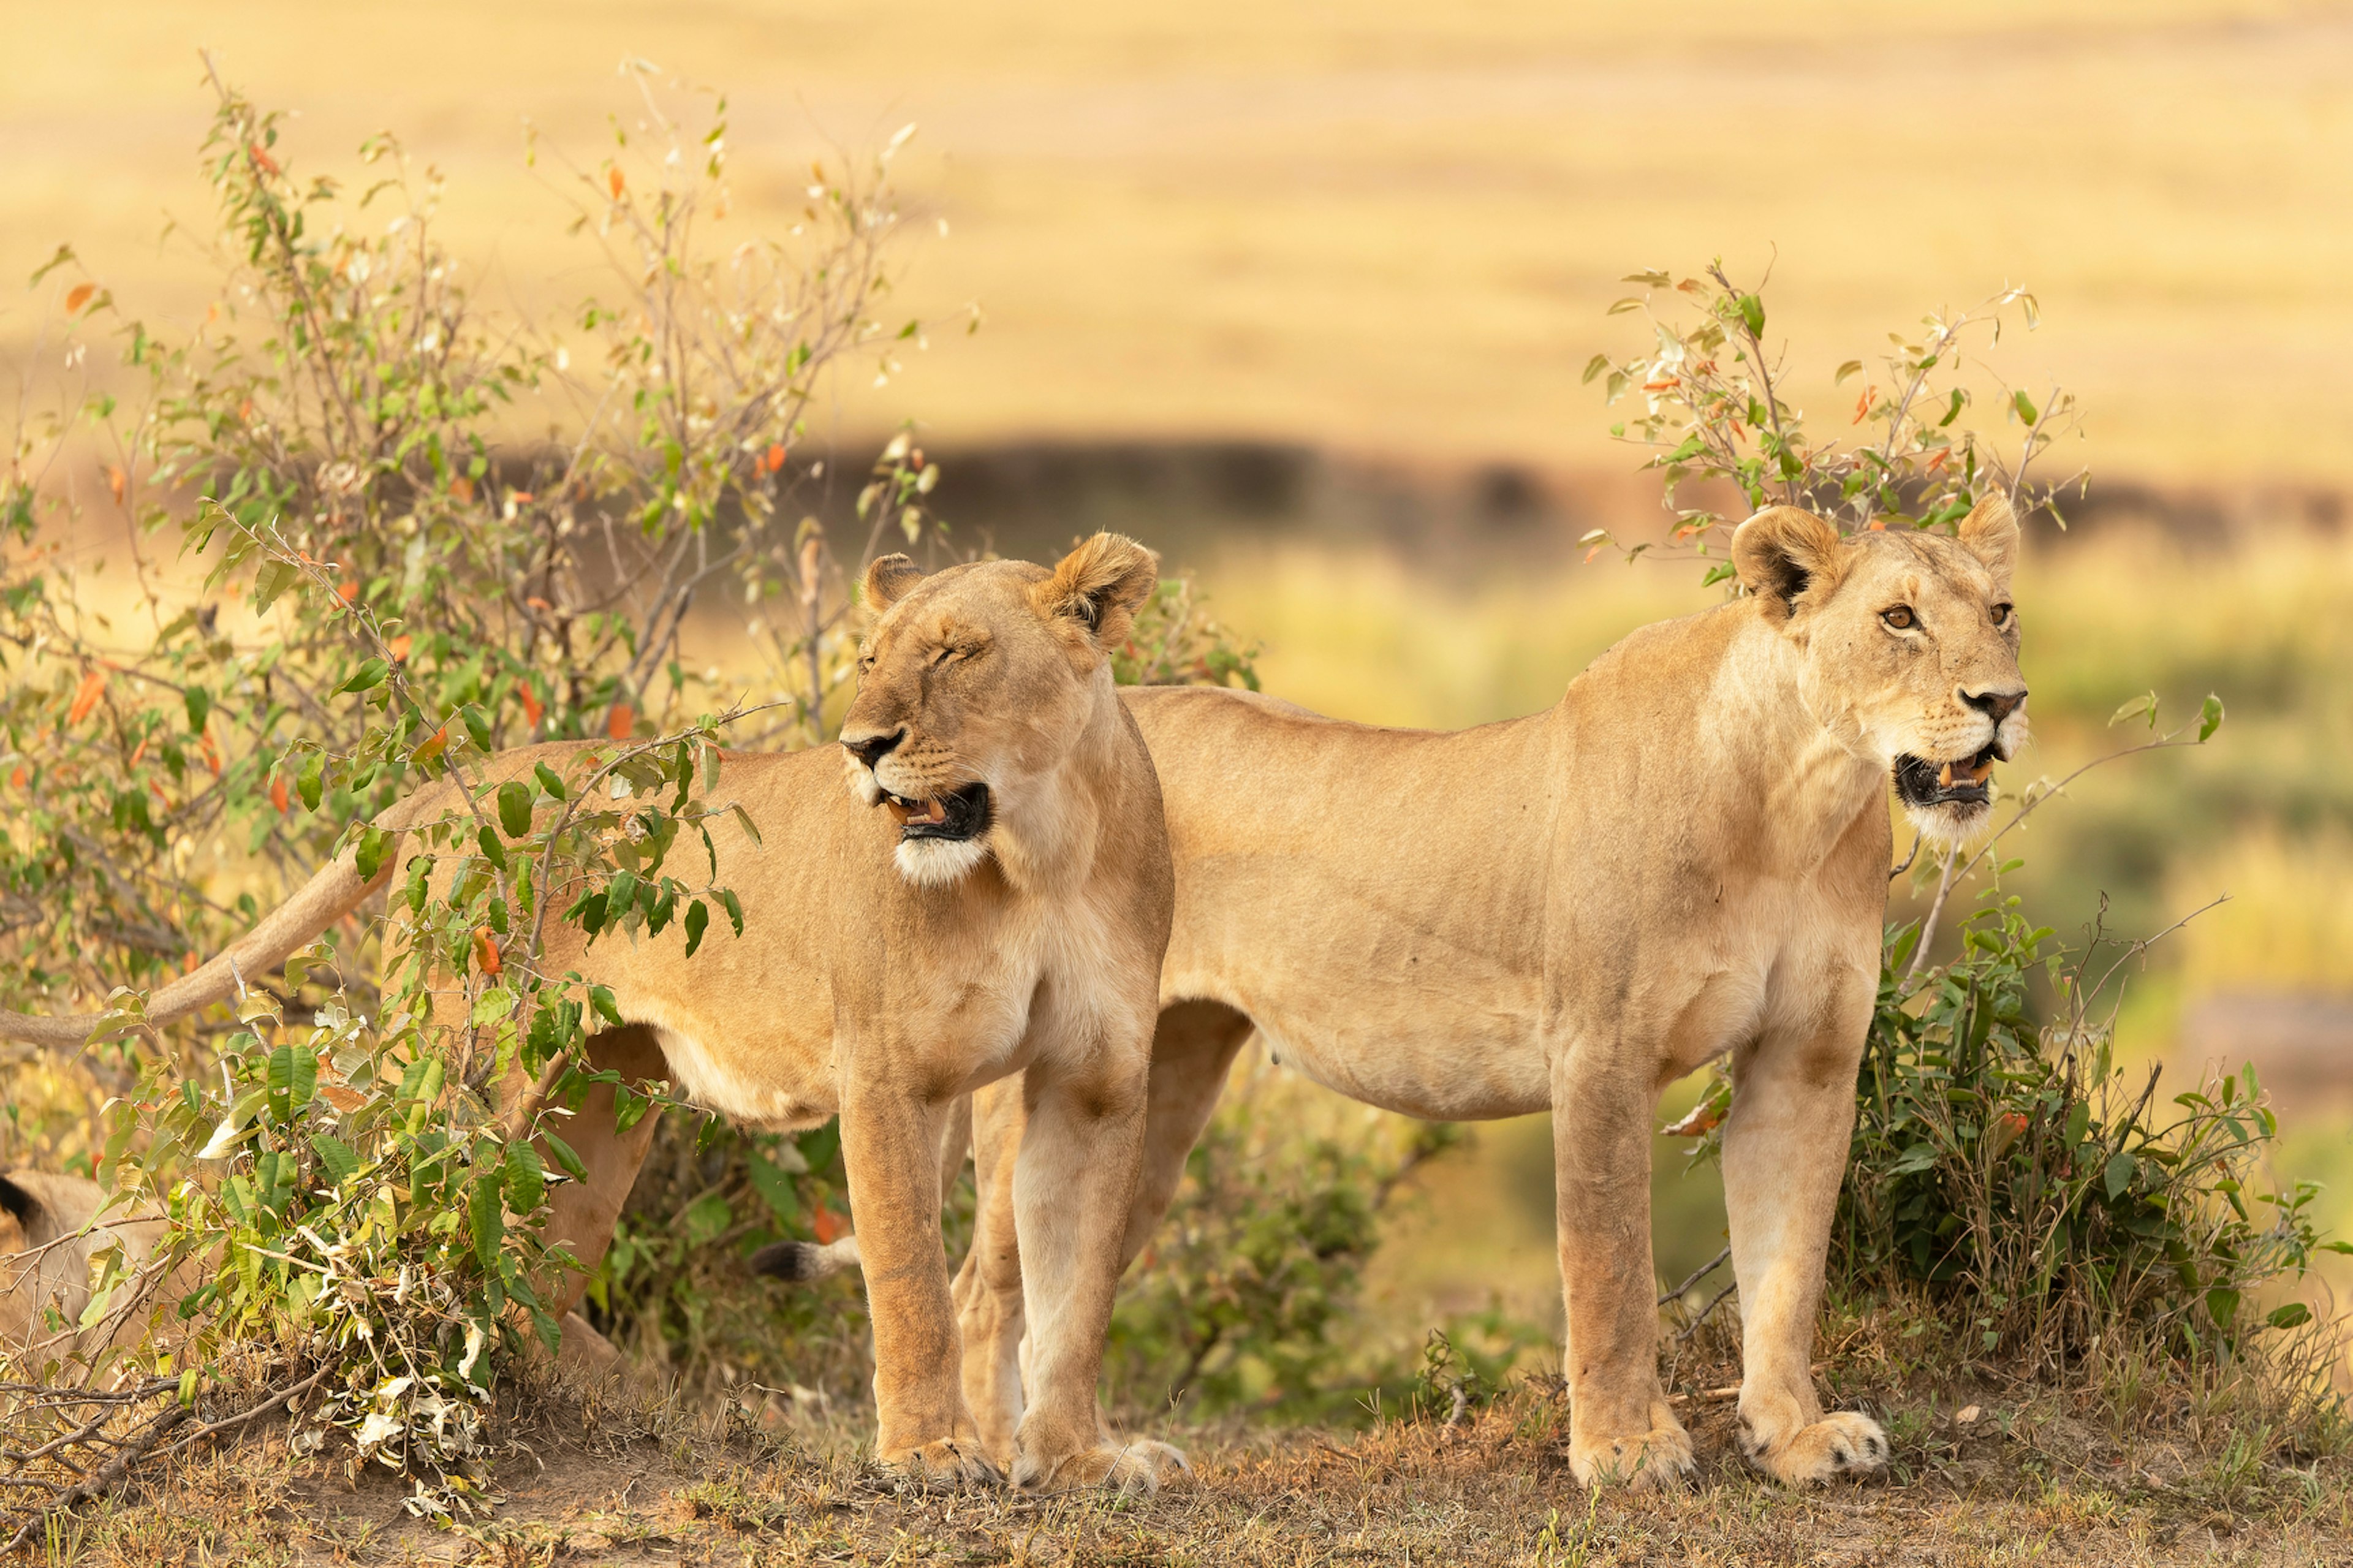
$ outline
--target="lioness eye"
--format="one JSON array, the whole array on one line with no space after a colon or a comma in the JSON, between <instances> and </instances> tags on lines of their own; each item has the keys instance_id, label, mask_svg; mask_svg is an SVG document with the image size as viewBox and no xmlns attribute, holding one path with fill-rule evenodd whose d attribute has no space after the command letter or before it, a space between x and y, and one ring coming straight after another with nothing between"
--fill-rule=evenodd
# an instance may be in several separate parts
<instances>
[{"instance_id":1,"label":"lioness eye","mask_svg":"<svg viewBox=\"0 0 2353 1568\"><path fill-rule=\"evenodd\" d=\"M1914 612L1907 606L1899 605L1883 612L1882 620L1892 629L1902 630L1910 628L1914 624Z\"/></svg>"},{"instance_id":2,"label":"lioness eye","mask_svg":"<svg viewBox=\"0 0 2353 1568\"><path fill-rule=\"evenodd\" d=\"M2011 616L2013 606L2008 603L1998 603L1992 606L1990 612L1992 623L1998 626L2005 625Z\"/></svg>"}]
</instances>

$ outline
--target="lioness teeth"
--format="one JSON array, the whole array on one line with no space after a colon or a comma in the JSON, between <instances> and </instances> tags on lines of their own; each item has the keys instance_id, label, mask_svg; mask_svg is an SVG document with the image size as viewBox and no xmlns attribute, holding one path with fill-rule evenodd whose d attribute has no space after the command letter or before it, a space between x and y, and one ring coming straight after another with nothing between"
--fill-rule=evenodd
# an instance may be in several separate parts
<instances>
[{"instance_id":1,"label":"lioness teeth","mask_svg":"<svg viewBox=\"0 0 2353 1568\"><path fill-rule=\"evenodd\" d=\"M946 815L944 802L935 798L924 804L924 808L917 819L934 824L944 822Z\"/></svg>"},{"instance_id":2,"label":"lioness teeth","mask_svg":"<svg viewBox=\"0 0 2353 1568\"><path fill-rule=\"evenodd\" d=\"M1938 776L1938 787L1948 789L1952 786L1954 776L1954 764L1948 761L1943 765Z\"/></svg>"},{"instance_id":3,"label":"lioness teeth","mask_svg":"<svg viewBox=\"0 0 2353 1568\"><path fill-rule=\"evenodd\" d=\"M1984 784L1993 770L1994 764L1989 761L1974 767L1969 770L1971 779L1974 783Z\"/></svg>"}]
</instances>

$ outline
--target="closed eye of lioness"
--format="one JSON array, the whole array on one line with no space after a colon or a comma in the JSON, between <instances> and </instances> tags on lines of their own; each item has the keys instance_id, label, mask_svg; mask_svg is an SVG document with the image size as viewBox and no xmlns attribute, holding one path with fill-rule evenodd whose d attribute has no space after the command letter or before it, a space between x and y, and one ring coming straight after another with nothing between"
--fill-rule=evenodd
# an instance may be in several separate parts
<instances>
[{"instance_id":1,"label":"closed eye of lioness","mask_svg":"<svg viewBox=\"0 0 2353 1568\"><path fill-rule=\"evenodd\" d=\"M1156 581L1156 557L1130 541L1099 533L1051 570L1015 561L961 565L927 577L898 555L876 562L864 581L871 625L839 749L725 758L723 789L760 830L721 839L713 879L740 896L743 933L687 958L679 937L586 942L577 928L557 926L541 967L609 987L623 1024L590 1042L591 1064L629 1079L667 1079L697 1103L755 1127L810 1126L836 1115L870 1280L881 1458L913 1470L976 1479L1008 1466L1016 1483L1050 1489L1099 1482L1148 1488L1182 1458L1163 1445L1110 1437L1095 1391L1140 1152L1156 984L1173 898L1161 800L1142 738L1115 697L1108 658ZM1002 1078L1029 1106L1029 1133L1010 1170L1011 1216L1029 1268L1033 1397L992 1452L965 1403L958 1374L957 1328L939 1228L938 1146L961 1096ZM595 1268L653 1132L650 1116L617 1131L611 1087L594 1089L564 1129L588 1177L554 1189L547 1237ZM346 853L221 957L151 998L150 1017L165 1020L228 995L238 973L265 973L370 891ZM0 1036L71 1046L86 1038L94 1020L0 1016ZM380 825L403 830L453 809L451 784L413 795ZM488 785L579 750L541 747L490 759Z\"/></svg>"},{"instance_id":2,"label":"closed eye of lioness","mask_svg":"<svg viewBox=\"0 0 2353 1568\"><path fill-rule=\"evenodd\" d=\"M1662 1089L1715 1058L1729 1056L1736 1094L1724 1131L1723 1172L1744 1331L1737 1442L1751 1462L1793 1486L1882 1469L1890 1453L1880 1426L1861 1413L1823 1413L1809 1366L1830 1227L1852 1124L1856 1072L1876 992L1891 844L1889 786L1924 833L1947 842L1976 832L1989 811L1992 769L2023 744L2026 722L2010 583L2020 536L2010 505L1994 496L1947 534L1894 531L1841 538L1820 518L1778 507L1743 523L1732 547L1746 597L1637 631L1597 659L1546 713L1454 733L1343 723L1247 692L1157 688L1123 694L1152 749L1168 813L1177 910L1162 979L1143 1178L1125 1247L1134 1258L1164 1212L1237 1050L1254 1026L1286 1063L1341 1092L1409 1115L1457 1121L1551 1111L1572 1414L1568 1459L1579 1480L1652 1482L1690 1469L1693 1449L1657 1379L1649 1183L1651 1131ZM985 1304L1020 1288L1003 1204L986 1203L959 1302L965 1303L967 1387L1002 1384L1018 1358L989 1331L1018 1312ZM974 1131L985 1194L1020 1139L1017 1097L981 1095Z\"/></svg>"}]
</instances>

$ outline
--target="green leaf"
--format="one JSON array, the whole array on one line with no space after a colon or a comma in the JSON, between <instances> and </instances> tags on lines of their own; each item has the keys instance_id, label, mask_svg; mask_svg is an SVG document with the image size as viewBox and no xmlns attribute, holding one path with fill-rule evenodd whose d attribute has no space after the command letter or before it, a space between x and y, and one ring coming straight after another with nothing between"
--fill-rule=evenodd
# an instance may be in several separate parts
<instances>
[{"instance_id":1,"label":"green leaf","mask_svg":"<svg viewBox=\"0 0 2353 1568\"><path fill-rule=\"evenodd\" d=\"M1861 360L1849 360L1840 365L1834 374L1834 384L1841 384L1851 376L1861 373L1864 367Z\"/></svg>"},{"instance_id":2,"label":"green leaf","mask_svg":"<svg viewBox=\"0 0 2353 1568\"><path fill-rule=\"evenodd\" d=\"M310 1051L281 1044L271 1051L268 1067L269 1104L273 1119L281 1123L290 1121L294 1113L309 1103L315 1092L317 1059Z\"/></svg>"},{"instance_id":3,"label":"green leaf","mask_svg":"<svg viewBox=\"0 0 2353 1568\"><path fill-rule=\"evenodd\" d=\"M1606 354L1596 353L1582 373L1582 383L1588 384L1612 368L1612 363Z\"/></svg>"},{"instance_id":4,"label":"green leaf","mask_svg":"<svg viewBox=\"0 0 2353 1568\"><path fill-rule=\"evenodd\" d=\"M545 1185L544 1168L537 1152L527 1141L518 1140L507 1143L504 1161L504 1197L507 1209L517 1216L528 1217L537 1210L544 1200Z\"/></svg>"},{"instance_id":5,"label":"green leaf","mask_svg":"<svg viewBox=\"0 0 2353 1568\"><path fill-rule=\"evenodd\" d=\"M485 1175L478 1175L469 1190L468 1213L473 1253L480 1265L486 1271L495 1267L505 1227L500 1184Z\"/></svg>"},{"instance_id":6,"label":"green leaf","mask_svg":"<svg viewBox=\"0 0 2353 1568\"><path fill-rule=\"evenodd\" d=\"M613 993L607 987L597 985L590 988L590 1000L596 1013L616 1027L622 1027L624 1021L618 1011Z\"/></svg>"},{"instance_id":7,"label":"green leaf","mask_svg":"<svg viewBox=\"0 0 2353 1568\"><path fill-rule=\"evenodd\" d=\"M314 811L318 809L322 795L323 757L317 753L312 753L297 780L297 793L308 810Z\"/></svg>"},{"instance_id":8,"label":"green leaf","mask_svg":"<svg viewBox=\"0 0 2353 1568\"><path fill-rule=\"evenodd\" d=\"M2112 1200L2121 1195L2138 1173L2138 1163L2131 1154L2120 1152L2111 1157L2105 1168L2104 1178L2107 1194Z\"/></svg>"},{"instance_id":9,"label":"green leaf","mask_svg":"<svg viewBox=\"0 0 2353 1568\"><path fill-rule=\"evenodd\" d=\"M2200 724L2197 739L2200 744L2206 742L2219 728L2224 718L2223 705L2218 696L2210 693L2202 704Z\"/></svg>"},{"instance_id":10,"label":"green leaf","mask_svg":"<svg viewBox=\"0 0 2353 1568\"><path fill-rule=\"evenodd\" d=\"M756 1151L749 1151L746 1154L748 1174L754 1190L781 1225L793 1226L798 1222L801 1211L797 1191L788 1175Z\"/></svg>"},{"instance_id":11,"label":"green leaf","mask_svg":"<svg viewBox=\"0 0 2353 1568\"><path fill-rule=\"evenodd\" d=\"M568 799L560 775L543 762L534 764L534 775L542 789L550 798L560 803Z\"/></svg>"},{"instance_id":12,"label":"green leaf","mask_svg":"<svg viewBox=\"0 0 2353 1568\"><path fill-rule=\"evenodd\" d=\"M2216 1288L2206 1292L2206 1302L2211 1316L2218 1327L2227 1328L2231 1325L2241 1299L2241 1291L2229 1288Z\"/></svg>"},{"instance_id":13,"label":"green leaf","mask_svg":"<svg viewBox=\"0 0 2353 1568\"><path fill-rule=\"evenodd\" d=\"M691 1247L699 1247L705 1246L727 1230L733 1222L732 1210L724 1196L718 1193L709 1193L689 1206L683 1216L686 1237Z\"/></svg>"},{"instance_id":14,"label":"green leaf","mask_svg":"<svg viewBox=\"0 0 2353 1568\"><path fill-rule=\"evenodd\" d=\"M486 988L478 997L471 1010L470 1022L473 1026L480 1027L494 1024L507 1017L513 1010L517 1000L513 992L501 985Z\"/></svg>"},{"instance_id":15,"label":"green leaf","mask_svg":"<svg viewBox=\"0 0 2353 1568\"><path fill-rule=\"evenodd\" d=\"M260 567L257 574L249 602L252 611L257 615L266 612L269 606L299 576L299 569L295 563L272 559Z\"/></svg>"},{"instance_id":16,"label":"green leaf","mask_svg":"<svg viewBox=\"0 0 2353 1568\"><path fill-rule=\"evenodd\" d=\"M510 781L500 787L497 796L497 805L501 826L510 838L520 839L531 833L534 801L530 786L519 781Z\"/></svg>"},{"instance_id":17,"label":"green leaf","mask_svg":"<svg viewBox=\"0 0 2353 1568\"><path fill-rule=\"evenodd\" d=\"M709 910L702 900L697 899L691 902L683 919L683 926L686 937L685 954L691 958L699 947L709 922Z\"/></svg>"},{"instance_id":18,"label":"green leaf","mask_svg":"<svg viewBox=\"0 0 2353 1568\"><path fill-rule=\"evenodd\" d=\"M2012 404L2018 416L2023 424L2031 426L2036 424L2039 416L2035 405L2022 389L2012 394Z\"/></svg>"},{"instance_id":19,"label":"green leaf","mask_svg":"<svg viewBox=\"0 0 2353 1568\"><path fill-rule=\"evenodd\" d=\"M2118 707L2108 722L2111 728L2132 718L2146 715L2150 727L2154 728L2158 708L2158 698L2153 690L2130 700Z\"/></svg>"},{"instance_id":20,"label":"green leaf","mask_svg":"<svg viewBox=\"0 0 2353 1568\"><path fill-rule=\"evenodd\" d=\"M462 710L461 717L466 731L476 747L486 752L491 750L492 733L488 717L478 706L470 704Z\"/></svg>"},{"instance_id":21,"label":"green leaf","mask_svg":"<svg viewBox=\"0 0 2353 1568\"><path fill-rule=\"evenodd\" d=\"M390 667L387 661L381 658L369 658L337 689L343 693L357 693L371 689L384 683L388 677Z\"/></svg>"},{"instance_id":22,"label":"green leaf","mask_svg":"<svg viewBox=\"0 0 2353 1568\"><path fill-rule=\"evenodd\" d=\"M1766 320L1765 310L1760 297L1753 292L1739 297L1738 307L1743 322L1751 337L1761 337Z\"/></svg>"},{"instance_id":23,"label":"green leaf","mask_svg":"<svg viewBox=\"0 0 2353 1568\"><path fill-rule=\"evenodd\" d=\"M199 686L190 686L184 693L184 704L189 729L192 732L203 731L212 708L212 700L208 690Z\"/></svg>"},{"instance_id":24,"label":"green leaf","mask_svg":"<svg viewBox=\"0 0 2353 1568\"><path fill-rule=\"evenodd\" d=\"M322 1133L311 1136L310 1142L320 1160L331 1185L340 1185L358 1170L362 1163L358 1154L350 1145L330 1134Z\"/></svg>"},{"instance_id":25,"label":"green leaf","mask_svg":"<svg viewBox=\"0 0 2353 1568\"><path fill-rule=\"evenodd\" d=\"M731 889L716 889L715 895L728 912L734 935L740 939L744 928L741 904L735 893Z\"/></svg>"},{"instance_id":26,"label":"green leaf","mask_svg":"<svg viewBox=\"0 0 2353 1568\"><path fill-rule=\"evenodd\" d=\"M2274 1310L2267 1315L2264 1322L2273 1329L2289 1329L2301 1326L2311 1320L2312 1313L2308 1306L2301 1302L2289 1302Z\"/></svg>"},{"instance_id":27,"label":"green leaf","mask_svg":"<svg viewBox=\"0 0 2353 1568\"><path fill-rule=\"evenodd\" d=\"M363 882L373 880L394 846L396 836L391 832L372 826L364 830L356 845L355 858L358 873Z\"/></svg>"},{"instance_id":28,"label":"green leaf","mask_svg":"<svg viewBox=\"0 0 2353 1568\"><path fill-rule=\"evenodd\" d=\"M588 1180L585 1165L576 1152L563 1140L553 1132L543 1129L539 1135L546 1143L557 1164L565 1173L577 1182Z\"/></svg>"},{"instance_id":29,"label":"green leaf","mask_svg":"<svg viewBox=\"0 0 2353 1568\"><path fill-rule=\"evenodd\" d=\"M506 869L508 863L507 852L497 832L489 824L483 824L477 833L477 844L486 859L496 868L501 871Z\"/></svg>"}]
</instances>

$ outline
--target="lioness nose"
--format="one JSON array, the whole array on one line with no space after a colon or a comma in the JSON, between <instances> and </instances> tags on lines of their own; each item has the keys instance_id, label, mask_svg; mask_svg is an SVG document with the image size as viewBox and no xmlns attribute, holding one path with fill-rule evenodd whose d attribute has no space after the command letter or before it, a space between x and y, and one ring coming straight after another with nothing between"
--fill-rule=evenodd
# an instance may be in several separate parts
<instances>
[{"instance_id":1,"label":"lioness nose","mask_svg":"<svg viewBox=\"0 0 2353 1568\"><path fill-rule=\"evenodd\" d=\"M840 744L870 769L904 740L906 732L902 727L890 733L854 737L848 733L843 733Z\"/></svg>"},{"instance_id":2,"label":"lioness nose","mask_svg":"<svg viewBox=\"0 0 2353 1568\"><path fill-rule=\"evenodd\" d=\"M2029 693L2023 687L2010 690L1988 690L1977 692L1961 691L1960 695L1965 703L1984 712L1998 725L2024 702Z\"/></svg>"}]
</instances>

